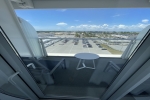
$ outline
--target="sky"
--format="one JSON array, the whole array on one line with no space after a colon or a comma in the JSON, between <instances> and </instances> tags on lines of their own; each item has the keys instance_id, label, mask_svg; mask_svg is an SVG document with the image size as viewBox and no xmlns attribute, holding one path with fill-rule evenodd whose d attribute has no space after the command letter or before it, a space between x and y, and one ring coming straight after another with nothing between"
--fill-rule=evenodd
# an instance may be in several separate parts
<instances>
[{"instance_id":1,"label":"sky","mask_svg":"<svg viewBox=\"0 0 150 100\"><path fill-rule=\"evenodd\" d=\"M16 13L18 17L22 18L27 21L38 31L140 31L150 24L150 12L149 14L150 9L148 8L86 8L80 8L82 9L77 8L75 9L31 9L19 10L15 10Z\"/></svg>"}]
</instances>

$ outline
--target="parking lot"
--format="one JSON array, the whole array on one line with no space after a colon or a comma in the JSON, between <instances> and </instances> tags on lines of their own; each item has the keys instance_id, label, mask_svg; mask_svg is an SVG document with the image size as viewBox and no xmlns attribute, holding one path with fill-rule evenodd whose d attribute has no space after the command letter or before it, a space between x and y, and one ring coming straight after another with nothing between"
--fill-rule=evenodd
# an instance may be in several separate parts
<instances>
[{"instance_id":1,"label":"parking lot","mask_svg":"<svg viewBox=\"0 0 150 100\"><path fill-rule=\"evenodd\" d=\"M61 41L60 41L56 43L53 44L55 45L51 45L46 48L47 53L60 53L64 54L62 53L67 54L73 54L86 52L87 53L105 54L111 54L110 52L106 50L102 50L102 48L99 48L92 40L88 40L89 44L93 45L92 46L91 48L89 47L83 47L83 45L82 40L78 40L78 43L75 45L74 46L73 40L69 40L68 42L64 43L62 39Z\"/></svg>"}]
</instances>

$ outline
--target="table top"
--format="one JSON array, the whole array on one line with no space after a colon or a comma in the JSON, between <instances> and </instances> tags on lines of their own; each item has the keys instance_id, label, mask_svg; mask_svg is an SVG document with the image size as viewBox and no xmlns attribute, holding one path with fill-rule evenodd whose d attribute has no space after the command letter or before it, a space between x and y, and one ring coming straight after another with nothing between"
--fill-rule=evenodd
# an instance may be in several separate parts
<instances>
[{"instance_id":1,"label":"table top","mask_svg":"<svg viewBox=\"0 0 150 100\"><path fill-rule=\"evenodd\" d=\"M79 53L75 54L75 57L81 59L87 60L91 60L98 59L100 57L96 54L92 53Z\"/></svg>"}]
</instances>

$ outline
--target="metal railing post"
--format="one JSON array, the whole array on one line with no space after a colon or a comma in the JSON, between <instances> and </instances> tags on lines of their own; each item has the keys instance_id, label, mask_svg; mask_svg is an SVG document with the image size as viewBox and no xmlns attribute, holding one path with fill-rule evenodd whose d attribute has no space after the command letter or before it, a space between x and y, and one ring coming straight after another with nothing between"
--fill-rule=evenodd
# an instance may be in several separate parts
<instances>
[{"instance_id":1,"label":"metal railing post","mask_svg":"<svg viewBox=\"0 0 150 100\"><path fill-rule=\"evenodd\" d=\"M47 53L43 42L42 39L38 39L40 40L41 47L43 52L43 56L46 57L47 55Z\"/></svg>"},{"instance_id":2,"label":"metal railing post","mask_svg":"<svg viewBox=\"0 0 150 100\"><path fill-rule=\"evenodd\" d=\"M130 52L136 40L136 39L132 40L131 41L126 49L122 55L122 57L120 58L124 59L128 58Z\"/></svg>"}]
</instances>

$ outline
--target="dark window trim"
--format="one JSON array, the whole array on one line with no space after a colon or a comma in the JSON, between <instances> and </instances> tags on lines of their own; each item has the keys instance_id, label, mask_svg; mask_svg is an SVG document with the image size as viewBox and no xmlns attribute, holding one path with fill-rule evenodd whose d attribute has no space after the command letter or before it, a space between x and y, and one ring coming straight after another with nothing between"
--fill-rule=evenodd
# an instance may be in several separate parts
<instances>
[{"instance_id":1,"label":"dark window trim","mask_svg":"<svg viewBox=\"0 0 150 100\"><path fill-rule=\"evenodd\" d=\"M140 42L136 47L130 56L127 61L124 65L123 67L116 76L113 80L110 85L111 87L111 85L115 80L117 77L122 71L128 63L137 52L141 46L143 43L144 45L144 43L146 40L150 35L150 28ZM126 83L128 80L129 79L139 70L142 66L138 68L127 80L123 82L123 83L120 87L118 87L119 88L115 90L113 94L109 96L108 100L121 86L122 87L124 83ZM148 61L147 59L144 63ZM144 65L143 63L142 65Z\"/></svg>"},{"instance_id":2,"label":"dark window trim","mask_svg":"<svg viewBox=\"0 0 150 100\"><path fill-rule=\"evenodd\" d=\"M12 49L18 58L25 68L26 68L27 71L28 71L32 78L35 82L37 84L31 73L29 72L29 70L25 67L25 65L19 54L18 51L15 49L14 45L12 43L9 38L7 37L6 33L4 31L0 25L0 28L2 30L3 33L0 32L6 40L8 44L8 45L11 45L11 47L13 47ZM21 80L29 87L29 89L31 89L32 92L34 93L39 99L40 97L32 90L32 88L23 80L23 78L18 74L18 76L21 78ZM7 62L7 64L11 66L12 69L16 72L10 64ZM40 88L39 86L37 85ZM5 37L4 36L5 35ZM42 90L40 89L42 91ZM5 38L6 37L6 38ZM7 38L7 39L6 38ZM15 51L14 50L15 50ZM17 53L17 54L16 53ZM4 57L3 57L4 58ZM43 92L42 93L43 93Z\"/></svg>"}]
</instances>

